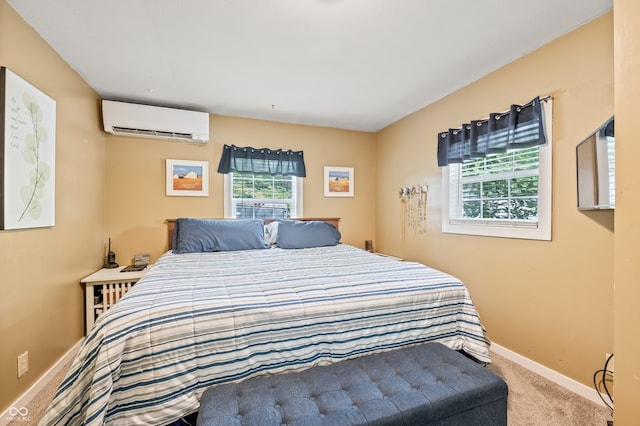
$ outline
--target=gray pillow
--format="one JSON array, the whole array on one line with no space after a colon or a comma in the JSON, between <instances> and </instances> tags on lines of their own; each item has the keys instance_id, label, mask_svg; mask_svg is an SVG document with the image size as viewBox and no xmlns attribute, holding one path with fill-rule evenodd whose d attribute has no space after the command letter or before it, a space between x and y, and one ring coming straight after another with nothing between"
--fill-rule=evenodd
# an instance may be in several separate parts
<instances>
[{"instance_id":1,"label":"gray pillow","mask_svg":"<svg viewBox=\"0 0 640 426\"><path fill-rule=\"evenodd\" d=\"M317 247L328 246L334 246L339 243L341 236L340 232L331 224L321 221L303 221L287 220L282 222L278 225L277 238L277 246L286 249L291 249Z\"/></svg>"},{"instance_id":2,"label":"gray pillow","mask_svg":"<svg viewBox=\"0 0 640 426\"><path fill-rule=\"evenodd\" d=\"M223 251L231 251L257 249L264 249L268 247L264 241L264 221L255 219L237 220L222 220L181 218L176 220L176 229L174 233L174 243L173 252L178 254L189 253Z\"/></svg>"}]
</instances>

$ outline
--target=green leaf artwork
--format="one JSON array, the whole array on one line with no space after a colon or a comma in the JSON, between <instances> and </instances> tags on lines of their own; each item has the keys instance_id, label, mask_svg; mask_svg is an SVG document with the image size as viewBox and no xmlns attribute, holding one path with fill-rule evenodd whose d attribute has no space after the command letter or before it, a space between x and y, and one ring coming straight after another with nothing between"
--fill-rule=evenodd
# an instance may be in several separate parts
<instances>
[{"instance_id":1,"label":"green leaf artwork","mask_svg":"<svg viewBox=\"0 0 640 426\"><path fill-rule=\"evenodd\" d=\"M22 150L22 158L31 168L29 175L29 179L24 186L21 187L20 192L21 200L25 204L18 220L21 221L27 214L33 219L37 219L41 217L42 213L42 208L41 201L45 193L44 189L47 182L51 176L51 169L47 163L41 159L40 150L41 144L46 143L48 138L47 132L45 128L42 124L43 120L43 112L36 98L28 93L24 92L22 96L22 100L27 109L31 127L29 132L24 137L24 144Z\"/></svg>"},{"instance_id":2,"label":"green leaf artwork","mask_svg":"<svg viewBox=\"0 0 640 426\"><path fill-rule=\"evenodd\" d=\"M4 118L4 128L0 135L0 176L4 191L0 191L0 229L4 230L37 228L55 226L56 114L56 101L5 67L0 67L0 117Z\"/></svg>"}]
</instances>

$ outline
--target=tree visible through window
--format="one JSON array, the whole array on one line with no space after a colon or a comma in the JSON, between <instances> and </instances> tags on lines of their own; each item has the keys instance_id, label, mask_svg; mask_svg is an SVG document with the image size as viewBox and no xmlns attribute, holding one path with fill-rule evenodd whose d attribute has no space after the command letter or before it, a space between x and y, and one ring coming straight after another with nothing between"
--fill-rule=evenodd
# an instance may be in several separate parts
<instances>
[{"instance_id":1,"label":"tree visible through window","mask_svg":"<svg viewBox=\"0 0 640 426\"><path fill-rule=\"evenodd\" d=\"M233 172L228 174L231 191L231 217L240 219L255 218L274 218L285 219L297 216L298 202L298 178L291 176L274 176L266 174L255 174L247 172Z\"/></svg>"},{"instance_id":2,"label":"tree visible through window","mask_svg":"<svg viewBox=\"0 0 640 426\"><path fill-rule=\"evenodd\" d=\"M460 180L458 187L461 192L454 198L450 200L453 204L449 214L451 218L512 220L535 221L538 217L538 184L539 146L500 154L495 154L479 159L449 166L450 182Z\"/></svg>"}]
</instances>

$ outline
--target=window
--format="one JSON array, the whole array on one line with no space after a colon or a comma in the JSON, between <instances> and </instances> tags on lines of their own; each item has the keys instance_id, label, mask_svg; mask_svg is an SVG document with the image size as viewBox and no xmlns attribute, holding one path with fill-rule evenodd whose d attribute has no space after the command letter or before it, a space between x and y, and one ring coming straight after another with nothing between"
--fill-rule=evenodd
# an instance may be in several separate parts
<instances>
[{"instance_id":1,"label":"window","mask_svg":"<svg viewBox=\"0 0 640 426\"><path fill-rule=\"evenodd\" d=\"M302 180L306 175L303 152L279 149L275 150L267 148L240 147L225 144L218 167L218 173L224 174L224 213L226 218L278 218L282 219L302 217Z\"/></svg>"},{"instance_id":2,"label":"window","mask_svg":"<svg viewBox=\"0 0 640 426\"><path fill-rule=\"evenodd\" d=\"M256 174L249 172L231 172L224 175L225 217L241 219L260 218L277 218L282 219L302 217L302 178L291 176Z\"/></svg>"},{"instance_id":3,"label":"window","mask_svg":"<svg viewBox=\"0 0 640 426\"><path fill-rule=\"evenodd\" d=\"M551 101L543 103L547 141L545 145L509 150L503 153L490 154L485 157L448 165L442 169L444 200L442 222L443 232L501 237L551 240Z\"/></svg>"}]
</instances>

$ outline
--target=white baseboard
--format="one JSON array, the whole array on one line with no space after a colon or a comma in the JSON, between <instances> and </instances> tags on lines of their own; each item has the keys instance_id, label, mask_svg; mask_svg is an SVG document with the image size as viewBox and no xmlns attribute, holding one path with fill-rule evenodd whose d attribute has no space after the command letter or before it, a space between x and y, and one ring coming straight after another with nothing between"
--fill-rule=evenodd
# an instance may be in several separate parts
<instances>
[{"instance_id":1,"label":"white baseboard","mask_svg":"<svg viewBox=\"0 0 640 426\"><path fill-rule=\"evenodd\" d=\"M607 407L597 394L595 389L587 386L540 364L495 343L491 343L490 350L503 357L518 364L523 367L571 391L603 407Z\"/></svg>"},{"instance_id":2,"label":"white baseboard","mask_svg":"<svg viewBox=\"0 0 640 426\"><path fill-rule=\"evenodd\" d=\"M71 361L80 348L84 340L84 336L70 349L47 371L23 394L6 410L0 414L0 426L5 426L15 417L21 415L18 413L12 413L12 411L24 409L33 399L62 369L69 361Z\"/></svg>"}]
</instances>

